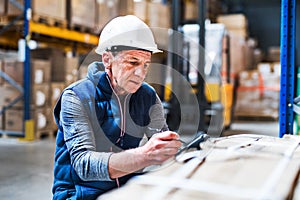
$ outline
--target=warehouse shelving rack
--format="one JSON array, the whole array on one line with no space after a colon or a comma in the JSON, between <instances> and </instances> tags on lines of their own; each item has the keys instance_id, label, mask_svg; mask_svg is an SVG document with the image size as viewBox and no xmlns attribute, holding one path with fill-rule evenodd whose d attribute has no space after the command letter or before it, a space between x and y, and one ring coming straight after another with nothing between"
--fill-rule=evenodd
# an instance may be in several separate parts
<instances>
[{"instance_id":1,"label":"warehouse shelving rack","mask_svg":"<svg viewBox=\"0 0 300 200\"><path fill-rule=\"evenodd\" d=\"M279 120L280 126L279 133L279 137L282 137L286 134L293 134L294 114L294 109L293 111L294 104L294 100L295 68L295 45L296 7L296 0L282 0L281 9L281 59L281 76L280 105L279 103L280 111Z\"/></svg>"},{"instance_id":2,"label":"warehouse shelving rack","mask_svg":"<svg viewBox=\"0 0 300 200\"><path fill-rule=\"evenodd\" d=\"M31 0L24 0L24 5L20 5L19 3L14 0L9 0L9 3L11 3L18 8L24 11L22 16L18 16L0 30L0 34L5 32L8 27L18 24L19 27L20 18L24 18L21 24L24 32L25 46L24 74L24 84L23 88L16 84L15 82L2 72L0 75L3 77L20 91L23 92L24 106L24 131L20 133L17 132L0 130L0 134L11 134L21 136L26 140L34 140L34 122L31 117L30 113L31 81L30 56L30 52L29 43L31 39L33 33L41 35L64 40L70 42L71 49L76 51L76 48L81 48L76 44L81 44L91 46L96 46L98 43L98 37L94 35L86 33L82 33L64 28L49 26L45 24L38 23L31 21L32 17ZM11 44L11 38L6 38L2 37L0 42ZM16 102L23 98L17 98L10 103L7 109L11 106ZM14 38L16 40L16 44L19 38ZM0 114L4 111L2 110Z\"/></svg>"},{"instance_id":3,"label":"warehouse shelving rack","mask_svg":"<svg viewBox=\"0 0 300 200\"><path fill-rule=\"evenodd\" d=\"M280 112L279 119L279 137L282 137L286 134L293 134L294 114L294 110L298 109L299 113L300 111L300 107L298 108L297 105L294 105L295 75L295 46L296 6L296 0L281 0L281 58L281 62L280 97L279 108ZM180 9L180 1L173 1L173 14ZM176 25L172 28L176 31L179 23L177 17L172 23ZM176 56L173 61L174 63L178 63ZM198 0L198 3L203 5L202 0ZM203 87L200 83L199 90L201 91ZM200 129L204 126L199 122ZM200 38L200 43L203 47L205 45L201 43L201 36ZM199 97L204 96L202 93ZM203 21L203 17L199 22ZM202 106L199 110L203 110ZM199 8L200 10L203 6ZM203 116L203 113L200 115ZM296 102L299 103L300 101ZM204 35L204 33L201 34Z\"/></svg>"}]
</instances>

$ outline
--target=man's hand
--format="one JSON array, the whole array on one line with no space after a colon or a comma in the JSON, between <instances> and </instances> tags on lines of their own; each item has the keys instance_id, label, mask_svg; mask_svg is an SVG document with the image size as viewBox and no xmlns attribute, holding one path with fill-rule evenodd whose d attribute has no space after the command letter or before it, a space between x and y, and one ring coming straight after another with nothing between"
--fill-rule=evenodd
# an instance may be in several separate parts
<instances>
[{"instance_id":1,"label":"man's hand","mask_svg":"<svg viewBox=\"0 0 300 200\"><path fill-rule=\"evenodd\" d=\"M155 134L151 137L149 141L143 146L137 148L131 149L121 152L112 154L109 160L109 174L112 179L117 178L136 171L148 166L152 165L161 164L165 161L173 157L181 146L181 142L179 140L179 136L176 132L167 131L161 133Z\"/></svg>"},{"instance_id":2,"label":"man's hand","mask_svg":"<svg viewBox=\"0 0 300 200\"><path fill-rule=\"evenodd\" d=\"M142 152L148 161L153 164L160 164L172 157L176 154L182 143L179 140L179 135L176 133L171 131L167 131L165 132L159 133L152 136L148 142L142 147L141 148Z\"/></svg>"}]
</instances>

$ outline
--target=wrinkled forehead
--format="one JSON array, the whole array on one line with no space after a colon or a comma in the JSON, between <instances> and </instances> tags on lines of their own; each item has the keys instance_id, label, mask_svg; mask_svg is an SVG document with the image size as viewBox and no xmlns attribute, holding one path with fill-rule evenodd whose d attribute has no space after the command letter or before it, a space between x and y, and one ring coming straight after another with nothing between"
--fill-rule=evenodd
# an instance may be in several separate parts
<instances>
[{"instance_id":1,"label":"wrinkled forehead","mask_svg":"<svg viewBox=\"0 0 300 200\"><path fill-rule=\"evenodd\" d=\"M120 57L124 59L134 59L138 60L149 61L150 63L151 57L151 52L142 50L125 50L123 51L122 51L118 53L118 57Z\"/></svg>"}]
</instances>

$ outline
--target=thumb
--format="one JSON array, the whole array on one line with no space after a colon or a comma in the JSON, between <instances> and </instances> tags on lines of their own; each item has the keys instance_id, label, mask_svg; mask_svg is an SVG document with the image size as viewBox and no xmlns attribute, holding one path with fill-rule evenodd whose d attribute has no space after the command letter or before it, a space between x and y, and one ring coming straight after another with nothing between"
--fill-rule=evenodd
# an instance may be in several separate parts
<instances>
[{"instance_id":1,"label":"thumb","mask_svg":"<svg viewBox=\"0 0 300 200\"><path fill-rule=\"evenodd\" d=\"M170 131L166 131L158 134L157 135L156 137L161 140L168 140L179 139L179 135L177 133Z\"/></svg>"}]
</instances>

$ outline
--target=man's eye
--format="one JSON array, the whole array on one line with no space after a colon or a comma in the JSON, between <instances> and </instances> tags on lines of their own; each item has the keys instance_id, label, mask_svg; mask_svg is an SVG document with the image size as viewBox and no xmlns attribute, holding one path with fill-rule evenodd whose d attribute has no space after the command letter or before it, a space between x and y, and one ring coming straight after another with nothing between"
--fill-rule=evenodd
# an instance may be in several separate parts
<instances>
[{"instance_id":1,"label":"man's eye","mask_svg":"<svg viewBox=\"0 0 300 200\"><path fill-rule=\"evenodd\" d=\"M132 65L138 65L139 63L135 61L130 61L129 63Z\"/></svg>"},{"instance_id":2,"label":"man's eye","mask_svg":"<svg viewBox=\"0 0 300 200\"><path fill-rule=\"evenodd\" d=\"M144 64L144 68L146 69L149 68L150 64L149 63L145 63L147 64Z\"/></svg>"}]
</instances>

